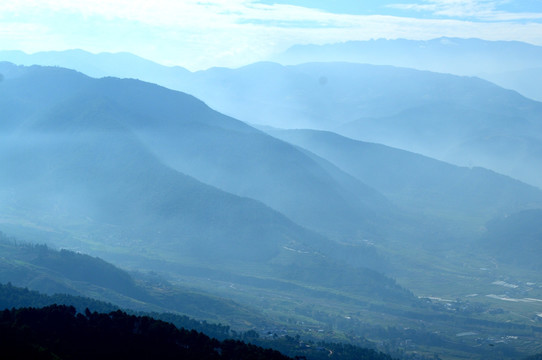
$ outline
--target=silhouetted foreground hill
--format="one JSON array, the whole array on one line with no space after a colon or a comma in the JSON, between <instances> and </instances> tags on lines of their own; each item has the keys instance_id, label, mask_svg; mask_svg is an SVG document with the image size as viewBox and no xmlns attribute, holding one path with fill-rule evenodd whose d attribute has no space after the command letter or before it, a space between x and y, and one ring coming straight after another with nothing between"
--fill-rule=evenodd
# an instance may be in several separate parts
<instances>
[{"instance_id":1,"label":"silhouetted foreground hill","mask_svg":"<svg viewBox=\"0 0 542 360\"><path fill-rule=\"evenodd\" d=\"M120 308L110 303L97 300L88 297L65 294L57 294L49 295L45 294L25 288L14 286L10 283L6 284L0 284L0 310L7 309L27 307L39 308L54 305L62 305L75 307L78 312L83 312L88 309L93 312L107 313L120 310ZM179 328L183 328L202 332L211 337L222 340L233 337L229 325L216 324L194 319L187 316L169 312L160 313L156 312L135 312L122 308L127 312L141 316L146 315L158 320L162 320L173 324Z\"/></svg>"},{"instance_id":2,"label":"silhouetted foreground hill","mask_svg":"<svg viewBox=\"0 0 542 360\"><path fill-rule=\"evenodd\" d=\"M147 317L129 315L119 310L108 314L86 311L85 314L77 313L75 308L70 306L53 305L40 309L28 308L5 310L0 314L0 332L1 354L2 358L24 359L152 359L287 359L287 357L274 350L266 350L234 340L218 341L198 332L179 329L169 323Z\"/></svg>"},{"instance_id":3,"label":"silhouetted foreground hill","mask_svg":"<svg viewBox=\"0 0 542 360\"><path fill-rule=\"evenodd\" d=\"M293 337L289 336L264 338L254 331L243 333L230 332L229 326L198 321L185 316L171 313L139 313L135 316L123 312L113 305L84 297L56 294L51 296L6 284L0 284L0 309L7 309L0 316L0 344L17 336L20 329L27 336L35 336L23 340L19 339L6 347L0 356L12 355L5 351L16 350L20 346L25 348L14 357L51 359L51 352L55 351L54 356L70 359L58 350L62 345L64 351L71 349L86 349L87 341L81 339L73 345L62 343L72 338L68 331L72 325L84 324L79 334L91 336L89 341L99 347L104 344L123 352L121 341L117 344L113 341L102 341L107 335L94 334L102 325L106 331L117 330L116 336L126 342L133 338L153 342L160 333L166 336L156 341L156 346L160 346L164 341L167 345L169 337L173 339L184 338L183 349L196 348L206 358L216 358L213 352L230 357L235 355L240 359L248 358L252 359L285 358L277 353L233 340L219 342L215 339L228 339L235 338L257 345L278 350L291 356L316 360L329 358L340 359L391 360L390 356L371 349L346 344L303 341L299 336ZM47 335L39 332L51 322L61 321L52 325L54 335ZM57 345L46 345L45 341L52 341L56 336L59 341ZM100 355L97 351L76 358L82 358ZM133 355L129 352L115 353L122 358ZM182 330L176 331L171 328L171 324ZM180 358L192 358L195 353L185 356ZM8 329L8 323L18 322ZM26 307L15 311L14 307ZM197 345L186 345L192 341ZM157 352L152 356L158 356L162 352ZM130 334L122 333L126 329ZM45 307L38 310L34 307ZM170 354L166 354L165 358L169 358ZM171 356L178 353L173 351Z\"/></svg>"}]
</instances>

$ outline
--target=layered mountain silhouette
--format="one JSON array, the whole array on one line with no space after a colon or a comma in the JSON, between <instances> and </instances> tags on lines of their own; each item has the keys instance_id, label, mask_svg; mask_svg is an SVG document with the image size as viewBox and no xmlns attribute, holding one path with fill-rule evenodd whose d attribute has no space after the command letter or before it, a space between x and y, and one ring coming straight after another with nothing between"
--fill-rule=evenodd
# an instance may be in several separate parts
<instances>
[{"instance_id":1,"label":"layered mountain silhouette","mask_svg":"<svg viewBox=\"0 0 542 360\"><path fill-rule=\"evenodd\" d=\"M216 112L191 96L139 81L108 78L97 80L61 68L18 67L5 63L2 67L2 107L8 116L2 126L4 137L2 154L8 175L2 177L5 199L16 199L9 211L20 212L31 209L35 221L60 217L59 224L69 220L78 226L86 226L93 221L114 226L126 239L135 235L143 240L160 238L181 253L209 257L225 255L235 258L254 258L255 254L247 246L257 239L261 257L271 259L290 243L302 247L308 244L329 250L329 244L321 237L300 227L296 223L340 240L380 239L405 221L383 193L404 209L419 211L467 212L481 218L534 206L540 201L538 191L513 180L479 169L463 169L397 150L317 132L289 132L279 136L310 151L306 152L234 119ZM515 102L495 86L476 79L481 89L489 89L503 96L500 106L504 113L495 118L478 110L469 111L470 129L464 130L450 118L441 122L447 130L432 141L444 143L443 137L471 137L498 122L496 133L516 132L520 138L534 132L537 122L526 119L518 122L512 115L515 103L521 103L526 117L535 115L538 104L518 96ZM413 116L408 123L423 122L417 129L429 129L431 120ZM421 107L427 118L437 113L438 105ZM256 64L253 68L270 67L279 71L291 69L272 64ZM305 69L329 67L343 74L330 64L308 64ZM444 105L453 113L464 105ZM421 134L405 126L412 139ZM471 105L474 101L465 95L460 102ZM220 246L214 246L217 239L227 239ZM491 186L481 185L489 179ZM423 73L430 79L435 74Z\"/></svg>"},{"instance_id":2,"label":"layered mountain silhouette","mask_svg":"<svg viewBox=\"0 0 542 360\"><path fill-rule=\"evenodd\" d=\"M293 66L283 66L272 63L259 63L236 69L215 68L191 73L178 68L163 67L123 54L108 54L94 55L77 52L44 53L25 57L19 53L4 56L14 58L20 62L39 62L69 66L96 76L105 74L140 78L193 94L218 111L250 123L286 128L312 128L339 132L344 135L366 141L378 142L416 152L460 165L485 167L540 187L540 153L542 104L525 98L516 93L477 78L434 73L410 69L350 63L312 63ZM525 64L535 58L539 48L519 43L506 43L513 48L519 47L526 56L502 61L499 66L520 71L526 66L534 68L539 65ZM465 40L465 47L471 49L483 49L484 56L496 58L493 49L508 48L489 42ZM450 43L459 39L442 39L428 43L453 49ZM93 58L100 71L90 68ZM406 47L418 46L406 42ZM483 62L470 61L474 64Z\"/></svg>"},{"instance_id":3,"label":"layered mountain silhouette","mask_svg":"<svg viewBox=\"0 0 542 360\"><path fill-rule=\"evenodd\" d=\"M27 54L21 51L5 51L0 51L0 61L7 61L15 64L29 66L33 65L54 66L77 70L89 76L98 78L102 77L111 76L122 78L134 78L161 84L168 87L175 87L183 77L189 75L189 71L179 66L171 67L164 66L142 58L130 53L104 53L94 54L81 50L51 51L40 52L32 54Z\"/></svg>"},{"instance_id":4,"label":"layered mountain silhouette","mask_svg":"<svg viewBox=\"0 0 542 360\"><path fill-rule=\"evenodd\" d=\"M417 210L429 214L436 214L453 217L462 216L484 222L490 219L497 214L505 214L525 206L542 206L542 191L513 179L482 168L459 167L417 154L373 143L369 143L351 139L330 132L311 130L280 130L266 129L270 134L308 150L331 162L363 182L373 187L404 208Z\"/></svg>"},{"instance_id":5,"label":"layered mountain silhouette","mask_svg":"<svg viewBox=\"0 0 542 360\"><path fill-rule=\"evenodd\" d=\"M66 246L105 253L126 254L132 264L147 264L149 260L161 260L160 267L170 263L197 264L198 269L190 270L197 276L207 276L204 267L219 267L233 273L244 272L248 266L252 275L263 275L333 288L343 286L352 291L409 299L411 295L388 278L360 267L385 269L386 263L373 247L358 244L362 238L378 240L390 217L397 217L396 211L383 195L334 167L324 167L302 151L231 118L219 114L191 96L139 81L108 78L96 80L70 70L38 67L25 68L3 63L4 81L0 84L1 106L11 116L3 124L0 157L3 169L0 179L2 201L1 214L4 223L66 236ZM269 199L270 206L282 207L308 224L312 223L311 230L299 225L262 202L230 193L203 183L164 164L175 161L192 174L204 177L198 167L207 167L240 189L251 187L255 198ZM337 236L338 240L349 240L352 244L338 244L316 233L314 229ZM267 283L256 278L237 280L265 287ZM326 268L328 280L314 275ZM292 287L280 279L274 286ZM220 274L221 278L238 279L234 276ZM228 174L226 165L237 166ZM340 273L342 284L334 281Z\"/></svg>"},{"instance_id":6,"label":"layered mountain silhouette","mask_svg":"<svg viewBox=\"0 0 542 360\"><path fill-rule=\"evenodd\" d=\"M284 67L269 63L261 63L235 70L213 69L201 74L197 73L191 91L206 100L214 107L239 118L276 127L291 128L311 128L333 130L346 136L366 141L376 142L416 152L460 165L486 167L540 187L541 166L539 161L542 137L542 104L528 99L483 80L478 79L389 67L339 63L318 63ZM204 89L209 89L205 96Z\"/></svg>"},{"instance_id":7,"label":"layered mountain silhouette","mask_svg":"<svg viewBox=\"0 0 542 360\"><path fill-rule=\"evenodd\" d=\"M468 39L462 38L442 37L428 40L382 39L363 41L350 41L342 43L334 43L322 45L294 45L276 58L277 61L292 64L297 64L317 61L322 62L334 62L341 61L371 64L390 65L446 73L466 75L474 75L481 72L492 73L530 68L540 65L539 60L542 55L542 47L518 41L491 41L473 38Z\"/></svg>"},{"instance_id":8,"label":"layered mountain silhouette","mask_svg":"<svg viewBox=\"0 0 542 360\"><path fill-rule=\"evenodd\" d=\"M321 45L296 45L275 57L274 61L285 64L297 64L311 62L349 62L380 65L388 65L460 75L477 76L493 82L506 88L512 89L536 100L542 100L542 87L535 85L540 82L540 60L542 56L542 47L516 41L490 41L472 38L468 39L444 37L423 41L400 39L381 39L365 41L351 41L347 42Z\"/></svg>"},{"instance_id":9,"label":"layered mountain silhouette","mask_svg":"<svg viewBox=\"0 0 542 360\"><path fill-rule=\"evenodd\" d=\"M53 225L91 226L95 224L111 225L131 241L138 239L181 255L186 254L202 259L227 258L269 259L276 255L283 245L318 238L262 203L233 195L202 183L162 164L142 143L129 127L130 111L106 93L97 81L68 70L35 67L22 70L24 75L6 80L0 85L2 108L17 114L19 106L27 111L24 117L12 116L4 123L2 149L0 153L3 170L0 179L4 195L2 212L8 216L17 212L36 222L47 222ZM181 94L174 94L180 99L175 105L180 111L197 112L198 106L212 115L219 116L191 97ZM116 89L127 98L129 87ZM143 85L152 88L146 96L151 97L155 86ZM140 99L134 98L134 105ZM107 83L114 80L102 80Z\"/></svg>"},{"instance_id":10,"label":"layered mountain silhouette","mask_svg":"<svg viewBox=\"0 0 542 360\"><path fill-rule=\"evenodd\" d=\"M294 147L271 137L238 121L215 112L193 97L153 85L132 80L121 80L110 78L95 80L61 70L36 68L30 74L12 81L17 84L35 82L41 87L60 86L61 90L41 100L38 94L53 93L44 88L36 88L36 101L47 104L46 111L36 117L32 116L17 128L25 128L25 137L51 132L70 139L66 145L54 145L63 148L73 145L79 147L81 143L95 145L106 160L122 158L120 151L127 151L143 162L151 163L157 159L181 172L195 177L199 180L236 194L256 199L281 212L300 224L330 234L345 235L363 232L368 225L391 216L393 208L382 195L360 182L347 183L336 178L342 176L338 169L330 173ZM4 99L7 108L13 107L18 93L10 89L10 95ZM115 168L111 171L118 171L128 178L141 180L141 176L128 175L128 169ZM89 141L74 142L74 136L93 136ZM149 173L160 173L150 165L140 167ZM145 154L141 142L151 151ZM67 97L55 106L55 100ZM73 93L68 96L63 96L62 91ZM80 81L71 83L75 77L80 77ZM53 159L62 159L66 156L53 156ZM130 166L132 162L123 162L123 166ZM8 79L5 83L6 87L13 82ZM66 153L82 153L81 150ZM156 193L148 198L155 199Z\"/></svg>"}]
</instances>

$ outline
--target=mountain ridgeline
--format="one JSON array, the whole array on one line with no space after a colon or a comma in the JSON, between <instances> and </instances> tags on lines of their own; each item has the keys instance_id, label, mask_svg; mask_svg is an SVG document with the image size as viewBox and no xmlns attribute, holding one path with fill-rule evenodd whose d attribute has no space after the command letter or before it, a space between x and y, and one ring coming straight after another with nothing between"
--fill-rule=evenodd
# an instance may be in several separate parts
<instances>
[{"instance_id":1,"label":"mountain ridgeline","mask_svg":"<svg viewBox=\"0 0 542 360\"><path fill-rule=\"evenodd\" d=\"M401 207L420 211L428 214L437 213L443 216L467 216L474 219L491 220L494 216L516 210L521 210L526 203L535 206L542 204L542 191L513 179L482 168L474 168L460 167L413 153L385 146L380 144L358 141L329 132L312 130L281 130L265 129L272 135L303 148L331 162L352 176L376 189Z\"/></svg>"},{"instance_id":2,"label":"mountain ridgeline","mask_svg":"<svg viewBox=\"0 0 542 360\"><path fill-rule=\"evenodd\" d=\"M303 64L285 66L267 62L253 64L237 69L215 68L192 73L177 67L165 67L128 54L91 54L80 51L50 52L28 55L18 52L2 52L0 57L21 64L55 65L76 69L92 76L131 77L153 82L195 95L217 110L246 122L282 128L311 128L334 131L359 140L377 142L415 152L459 165L485 167L540 187L541 123L541 104L473 76L478 76L508 88L516 89L515 84L531 93L541 92L535 77L540 73L540 47L516 42L494 42L475 39L453 39L444 38L427 41L385 40L319 46ZM338 56L333 59L319 58L318 54ZM314 61L333 61L322 64ZM341 48L353 49L344 52Z\"/></svg>"},{"instance_id":3,"label":"mountain ridgeline","mask_svg":"<svg viewBox=\"0 0 542 360\"><path fill-rule=\"evenodd\" d=\"M477 76L493 82L505 88L516 90L522 94L538 101L542 101L542 89L536 85L542 78L542 70L540 62L542 55L542 47L531 44L514 41L491 41L475 39L448 38L444 37L423 41L400 39L381 39L366 41L351 41L342 43L319 45L296 45L275 57L274 61L285 64L297 64L309 62L347 62L404 67L467 76Z\"/></svg>"},{"instance_id":4,"label":"mountain ridgeline","mask_svg":"<svg viewBox=\"0 0 542 360\"><path fill-rule=\"evenodd\" d=\"M308 128L334 131L351 138L378 143L415 152L459 165L485 167L540 187L540 156L542 147L541 128L542 104L478 78L457 76L395 67L347 63L311 63L292 66L283 66L271 63L258 63L238 69L211 69L205 72L199 72L180 86L183 90L196 95L218 110L248 122L280 128Z\"/></svg>"}]
</instances>

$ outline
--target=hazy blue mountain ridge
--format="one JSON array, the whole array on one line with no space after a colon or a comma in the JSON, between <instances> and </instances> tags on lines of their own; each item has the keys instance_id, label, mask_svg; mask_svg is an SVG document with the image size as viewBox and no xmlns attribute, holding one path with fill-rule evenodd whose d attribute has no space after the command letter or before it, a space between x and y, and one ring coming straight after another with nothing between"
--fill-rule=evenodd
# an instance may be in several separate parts
<instances>
[{"instance_id":1,"label":"hazy blue mountain ridge","mask_svg":"<svg viewBox=\"0 0 542 360\"><path fill-rule=\"evenodd\" d=\"M471 77L462 77L409 69L350 63L312 63L293 66L283 66L271 63L257 63L237 69L214 68L193 73L173 74L165 80L139 64L143 60L133 61L133 67L124 55L107 54L112 64L116 61L117 68L129 69L140 78L193 94L217 110L246 122L285 128L311 128L338 131L347 136L407 149L459 165L486 167L540 187L540 164L537 160L541 151L542 127L541 122L542 104L527 99L512 91L505 90L483 80ZM477 40L464 40L472 51L480 51L487 58L494 58L497 65L512 69L514 64L536 58L538 48L519 43L506 44L519 49L526 54L514 60L501 60L491 52L501 45ZM427 43L445 47L450 52L461 50L452 43L464 41L459 39L441 39ZM90 60L99 56L86 53L80 65L73 61L68 65L83 71ZM67 62L70 56L61 52L47 54L59 64ZM104 67L104 73L117 76L124 74L109 65ZM470 60L471 64L484 64L489 72L487 62ZM411 43L405 42L406 49L412 47Z\"/></svg>"},{"instance_id":2,"label":"hazy blue mountain ridge","mask_svg":"<svg viewBox=\"0 0 542 360\"><path fill-rule=\"evenodd\" d=\"M438 72L471 75L481 72L497 72L523 69L537 66L542 55L542 47L517 41L491 41L472 38L468 39L443 37L429 40L381 39L365 41L351 41L347 42L321 45L294 45L275 59L291 64L296 64L317 61L324 61L328 62L341 61L376 64L383 64L429 70Z\"/></svg>"},{"instance_id":3,"label":"hazy blue mountain ridge","mask_svg":"<svg viewBox=\"0 0 542 360\"><path fill-rule=\"evenodd\" d=\"M310 275L325 263L330 274L345 274L345 289L363 295L389 293L388 286L373 279L380 274L358 269L369 265L383 270L387 265L374 248L356 244L339 244L298 225L286 217L258 201L228 193L200 182L163 164L148 146L154 133L171 132L171 140L188 141L191 137L182 133L191 129L229 130L223 136L230 137L234 134L253 134L252 138L226 140L232 147L241 146L240 161L244 167L273 160L276 174L268 173L292 181L305 181L314 198L312 208L299 196L297 206L309 208L317 222L319 216L323 225L339 228L346 224L359 241L385 225L388 216L396 216L393 208L383 196L359 182L337 182L338 170L333 176L296 148L235 120L216 113L191 96L133 80L93 79L64 69L66 78L81 77L73 93L69 92L70 82L62 83L62 70L46 68L36 68L41 90L33 89L37 102L25 90L17 81L31 84L32 72L0 83L0 92L33 104L34 112L5 134L7 140L1 143L0 160L5 170L0 177L2 201L1 215L8 224L68 234L67 246L106 253L112 258L119 252L164 262L183 263L222 267L233 273L243 273L249 269L254 281L266 285L257 276L278 276L280 285L286 287L293 280L302 292L306 283L318 283L326 288L337 286L335 281L322 283L318 277L288 270L292 264L304 263ZM413 296L399 287L392 291L399 301L412 301ZM54 91L58 85L69 94L65 99L56 101ZM212 136L210 141L198 145L203 149L218 140ZM321 213L335 213L329 224ZM292 166L283 166L290 157L297 160ZM350 191L368 195L368 199L353 196ZM265 182L261 192L274 190ZM277 196L289 185L276 188ZM371 213L381 209L385 217ZM311 182L317 183L316 189L310 188ZM302 191L302 184L293 190ZM345 183L352 188L343 190ZM52 94L49 102L46 93ZM234 176L244 176L242 171Z\"/></svg>"},{"instance_id":4,"label":"hazy blue mountain ridge","mask_svg":"<svg viewBox=\"0 0 542 360\"><path fill-rule=\"evenodd\" d=\"M282 68L274 65L273 76L267 76L269 64L258 64L236 70L223 70L221 77L216 76L214 80L205 80L213 90L207 98L211 105L242 119L251 116L253 122L282 128L313 128L337 131L344 135L362 140L376 142L416 152L460 165L486 167L541 187L539 174L541 170L539 160L542 138L542 104L528 99L483 80L390 67L355 64L315 63ZM231 88L239 87L246 96L243 102L229 95ZM205 86L199 84L202 97ZM360 114L366 114L355 120L351 119ZM258 79L249 84L246 79Z\"/></svg>"},{"instance_id":5,"label":"hazy blue mountain ridge","mask_svg":"<svg viewBox=\"0 0 542 360\"><path fill-rule=\"evenodd\" d=\"M46 107L39 109L9 134L10 138L3 142L1 156L4 170L0 180L16 200L14 206L28 209L34 218L50 218L52 223L63 224L65 216L78 223L81 219L132 227L131 232L149 240L156 236L152 232L163 231L171 236L162 235L162 242L169 238L169 247L206 257L221 256L255 256L254 249L267 258L274 256L280 247L280 237L288 244L295 239L316 237L260 203L223 192L164 166L145 148L135 134L126 128L126 116L121 108L110 102L75 94L59 103L45 101ZM16 92L6 80L1 86L0 91L16 98ZM54 94L53 89L63 80L52 75L49 91L43 92ZM259 246L255 248L247 247L245 241L258 241ZM82 84L91 80L79 74ZM287 236L288 228L297 230ZM271 241L266 247L264 237ZM243 255L249 248L251 253ZM24 96L25 101L32 100ZM216 242L212 247L209 242Z\"/></svg>"},{"instance_id":6,"label":"hazy blue mountain ridge","mask_svg":"<svg viewBox=\"0 0 542 360\"><path fill-rule=\"evenodd\" d=\"M351 41L347 42L321 45L295 45L272 59L282 64L297 64L317 61L322 62L342 61L360 63L380 65L389 65L461 75L478 76L498 84L506 88L512 89L536 100L542 101L542 88L536 85L537 79L541 79L539 69L542 57L542 47L515 41L490 41L472 38L468 39L442 37L430 40L382 39L363 41Z\"/></svg>"},{"instance_id":7,"label":"hazy blue mountain ridge","mask_svg":"<svg viewBox=\"0 0 542 360\"><path fill-rule=\"evenodd\" d=\"M393 208L384 197L362 183L353 184L346 188L308 157L293 147L269 136L239 121L217 113L195 98L154 85L133 80L121 80L108 77L95 82L87 78L82 82L88 85L82 89L75 86L78 101L88 102L88 111L97 108L99 114L89 115L96 126L110 130L116 126L124 127L143 141L159 159L177 170L195 177L202 181L238 195L254 198L283 213L302 225L337 236L351 235L364 231L364 222L382 222L393 216ZM57 116L71 106L64 100L58 107L59 114L55 114L56 118L47 120L47 126L53 126L51 121L57 124L65 117L68 126L75 126L74 120L81 117L78 102L72 103L73 113L68 117ZM68 90L71 84L54 75L55 69L47 80L47 74L41 75L40 83L59 84ZM82 124L89 126L83 118ZM55 103L55 97L49 101ZM73 99L75 95L67 97Z\"/></svg>"},{"instance_id":8,"label":"hazy blue mountain ridge","mask_svg":"<svg viewBox=\"0 0 542 360\"><path fill-rule=\"evenodd\" d=\"M428 214L435 213L455 216L459 214L484 221L500 214L504 214L527 207L542 206L542 191L518 181L482 168L469 168L456 166L416 154L378 144L354 140L329 132L310 130L278 130L268 129L268 133L306 149L328 160L350 174L381 192L393 201L405 208L414 209Z\"/></svg>"},{"instance_id":9,"label":"hazy blue mountain ridge","mask_svg":"<svg viewBox=\"0 0 542 360\"><path fill-rule=\"evenodd\" d=\"M188 74L189 71L179 66L171 67L161 65L129 53L106 53L92 54L82 50L74 49L76 50L39 52L34 54L27 54L21 51L0 51L0 60L6 61L20 65L31 66L31 65L54 66L78 70L92 77L99 77L114 76L124 78L132 78L159 83L169 87L179 82L179 79Z\"/></svg>"},{"instance_id":10,"label":"hazy blue mountain ridge","mask_svg":"<svg viewBox=\"0 0 542 360\"><path fill-rule=\"evenodd\" d=\"M516 90L525 96L538 101L542 101L542 86L539 85L542 83L542 67L535 65L536 67L518 70L511 70L498 73L481 74L480 76L504 88Z\"/></svg>"}]
</instances>

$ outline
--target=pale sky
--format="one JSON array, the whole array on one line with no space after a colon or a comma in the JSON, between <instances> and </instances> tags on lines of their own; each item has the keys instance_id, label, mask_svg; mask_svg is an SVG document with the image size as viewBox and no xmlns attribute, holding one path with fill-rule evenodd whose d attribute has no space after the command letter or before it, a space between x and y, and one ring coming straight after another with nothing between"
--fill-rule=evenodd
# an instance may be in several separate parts
<instances>
[{"instance_id":1,"label":"pale sky","mask_svg":"<svg viewBox=\"0 0 542 360\"><path fill-rule=\"evenodd\" d=\"M387 0L383 1L343 0L0 0L0 50L22 50L29 53L51 50L82 49L92 52L130 52L166 65L178 65L194 70L217 66L235 67L266 59L296 44L319 44L383 38L393 39L400 38L423 40L444 36L496 40L516 40L542 46L542 0Z\"/></svg>"}]
</instances>

